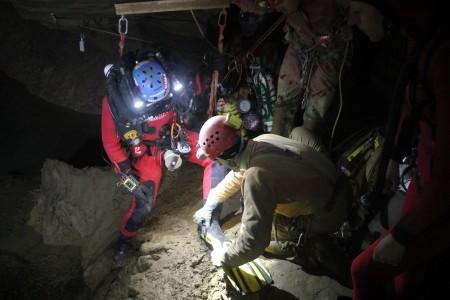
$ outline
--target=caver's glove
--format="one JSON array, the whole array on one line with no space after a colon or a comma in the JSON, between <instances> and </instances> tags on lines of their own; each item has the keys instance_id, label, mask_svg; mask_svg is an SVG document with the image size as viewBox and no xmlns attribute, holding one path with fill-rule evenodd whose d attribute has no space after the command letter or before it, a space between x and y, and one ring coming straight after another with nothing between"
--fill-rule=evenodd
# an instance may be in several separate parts
<instances>
[{"instance_id":1,"label":"caver's glove","mask_svg":"<svg viewBox=\"0 0 450 300\"><path fill-rule=\"evenodd\" d=\"M128 175L132 175L138 178L137 174L131 167L130 161L127 159L123 161L116 164L116 172L120 174L119 175L122 173Z\"/></svg>"},{"instance_id":2,"label":"caver's glove","mask_svg":"<svg viewBox=\"0 0 450 300\"><path fill-rule=\"evenodd\" d=\"M209 228L212 216L213 211L217 208L220 203L214 198L208 196L208 198L203 207L196 212L195 213L193 217L193 221L198 224L201 225L203 222L207 229L208 228Z\"/></svg>"},{"instance_id":3,"label":"caver's glove","mask_svg":"<svg viewBox=\"0 0 450 300\"><path fill-rule=\"evenodd\" d=\"M224 263L224 259L226 251L227 251L228 247L227 245L224 245L224 247L218 247L214 249L211 253L211 261L214 266L220 267Z\"/></svg>"},{"instance_id":4,"label":"caver's glove","mask_svg":"<svg viewBox=\"0 0 450 300\"><path fill-rule=\"evenodd\" d=\"M225 256L225 254L231 244L231 241L227 240L220 245L216 245L215 244L214 249L211 253L211 261L213 265L218 266L218 267L223 265Z\"/></svg>"}]
</instances>

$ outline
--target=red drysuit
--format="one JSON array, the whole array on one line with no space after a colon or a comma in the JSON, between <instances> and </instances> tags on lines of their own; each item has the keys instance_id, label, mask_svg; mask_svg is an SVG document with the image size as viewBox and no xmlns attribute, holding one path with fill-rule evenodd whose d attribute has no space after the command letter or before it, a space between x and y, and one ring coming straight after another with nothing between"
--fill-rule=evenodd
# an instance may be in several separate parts
<instances>
[{"instance_id":1,"label":"red drysuit","mask_svg":"<svg viewBox=\"0 0 450 300\"><path fill-rule=\"evenodd\" d=\"M421 106L418 117L415 117L418 154L417 159L418 176L414 178L407 191L402 212L402 216L398 223L356 258L352 263L353 299L357 300L410 299L407 293L410 286L408 280L418 274L418 266L430 261L436 256L450 249L450 157L450 87L448 80L450 73L450 43L447 38L436 47L432 47L433 39L420 55L417 83L414 85L410 82L405 104L400 131L415 107ZM406 246L404 255L399 266L395 267L385 264L373 261L372 256L375 248L383 237L389 233L393 235L394 239ZM427 105L423 102L432 99ZM410 93L415 91L415 97Z\"/></svg>"},{"instance_id":2,"label":"red drysuit","mask_svg":"<svg viewBox=\"0 0 450 300\"><path fill-rule=\"evenodd\" d=\"M149 150L141 157L137 159L131 159L131 165L133 170L138 174L140 182L152 182L154 187L153 198L151 202L154 208L156 204L156 196L160 185L164 164L163 152L157 145L149 146ZM117 133L116 126L111 114L109 105L106 96L102 104L102 139L104 148L111 162L115 165L125 161L129 159ZM130 207L123 217L120 226L121 233L126 237L131 237L135 235L137 230L143 223L150 210L145 208L144 204L138 202L145 200L132 198ZM188 141L192 149L188 157L188 161L195 163L204 167L203 188L203 197L206 198L211 186L212 160L198 160L195 155L195 151L198 137L198 133L186 130ZM159 134L163 125L171 125L176 113L172 110L161 114L151 120L145 122L148 128L155 128L151 132L143 134L142 140L147 142L156 141L160 138Z\"/></svg>"}]
</instances>

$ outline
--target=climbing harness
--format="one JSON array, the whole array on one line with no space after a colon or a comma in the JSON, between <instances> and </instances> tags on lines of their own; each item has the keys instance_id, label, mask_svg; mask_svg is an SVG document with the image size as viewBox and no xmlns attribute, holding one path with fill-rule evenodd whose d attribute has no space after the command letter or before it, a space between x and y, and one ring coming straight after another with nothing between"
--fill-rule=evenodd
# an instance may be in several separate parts
<instances>
[{"instance_id":1,"label":"climbing harness","mask_svg":"<svg viewBox=\"0 0 450 300\"><path fill-rule=\"evenodd\" d=\"M187 154L191 152L191 147L189 144L186 133L182 127L177 121L177 115L175 111L172 123L170 129L171 145L171 149L175 151L180 154Z\"/></svg>"},{"instance_id":2,"label":"climbing harness","mask_svg":"<svg viewBox=\"0 0 450 300\"><path fill-rule=\"evenodd\" d=\"M122 15L118 22L118 32L120 37L118 47L119 45L119 56L122 57L123 55L123 50L125 46L125 43L126 35L128 32L128 20Z\"/></svg>"},{"instance_id":3,"label":"climbing harness","mask_svg":"<svg viewBox=\"0 0 450 300\"><path fill-rule=\"evenodd\" d=\"M285 20L286 16L287 15L283 14L265 31L249 49L245 54L244 57L234 58L231 63L231 66L228 71L225 75L223 81L226 81L232 72L236 71L238 74L238 80L234 88L235 89L239 84L242 77L243 71L248 63L252 64L255 60L254 53L259 46L266 40L281 23Z\"/></svg>"},{"instance_id":4,"label":"climbing harness","mask_svg":"<svg viewBox=\"0 0 450 300\"><path fill-rule=\"evenodd\" d=\"M246 85L255 99L256 103L247 108L246 112L241 111L244 128L251 131L257 131L263 129L270 133L272 126L271 114L272 109L272 105L276 100L276 90L274 86L274 81L270 74L262 70L261 63L258 57L255 57L254 53L259 46L274 32L285 19L286 15L281 15L256 41L250 48L241 55L231 60L226 73L220 83L228 82L233 77L229 90L232 93L236 92L244 79ZM244 100L248 100L248 95L243 95L240 90L237 94L236 105L246 104ZM254 114L249 110L257 108L258 114Z\"/></svg>"}]
</instances>

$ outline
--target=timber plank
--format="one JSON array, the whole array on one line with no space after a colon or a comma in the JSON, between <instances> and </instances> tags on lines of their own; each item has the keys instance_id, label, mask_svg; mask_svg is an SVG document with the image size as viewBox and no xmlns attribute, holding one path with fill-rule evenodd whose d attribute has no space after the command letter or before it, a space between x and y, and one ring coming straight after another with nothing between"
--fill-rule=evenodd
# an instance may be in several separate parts
<instances>
[{"instance_id":1,"label":"timber plank","mask_svg":"<svg viewBox=\"0 0 450 300\"><path fill-rule=\"evenodd\" d=\"M229 7L230 1L228 0L166 0L162 1L149 1L141 2L125 3L115 4L116 15L123 15L140 14L160 12L179 11L188 10L211 9L224 8Z\"/></svg>"}]
</instances>

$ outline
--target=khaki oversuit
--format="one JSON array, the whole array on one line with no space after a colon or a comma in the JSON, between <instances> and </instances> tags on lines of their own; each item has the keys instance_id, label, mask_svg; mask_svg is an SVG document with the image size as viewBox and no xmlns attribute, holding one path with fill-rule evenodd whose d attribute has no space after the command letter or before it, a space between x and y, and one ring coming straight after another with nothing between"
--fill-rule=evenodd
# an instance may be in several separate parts
<instances>
[{"instance_id":1,"label":"khaki oversuit","mask_svg":"<svg viewBox=\"0 0 450 300\"><path fill-rule=\"evenodd\" d=\"M239 265L254 259L260 255L269 244L271 237L271 231L273 215L278 214L291 218L303 216L309 219L308 234L331 233L337 231L347 216L349 200L347 190L343 187L340 173L326 155L298 141L302 138L294 135L295 140L271 134L266 134L249 141L240 155L234 159L236 166L210 193L221 203L240 190L243 197L244 208L238 237L230 246L225 255L225 263L229 265Z\"/></svg>"}]
</instances>

